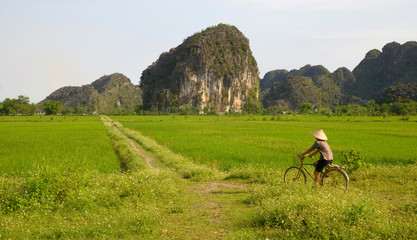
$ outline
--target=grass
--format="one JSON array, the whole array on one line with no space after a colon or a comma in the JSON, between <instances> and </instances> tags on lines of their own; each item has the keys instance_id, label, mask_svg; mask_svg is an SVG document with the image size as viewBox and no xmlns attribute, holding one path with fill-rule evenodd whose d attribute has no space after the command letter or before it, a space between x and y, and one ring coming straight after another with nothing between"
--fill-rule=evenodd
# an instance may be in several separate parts
<instances>
[{"instance_id":1,"label":"grass","mask_svg":"<svg viewBox=\"0 0 417 240\"><path fill-rule=\"evenodd\" d=\"M58 164L53 161L38 162L19 174L14 171L0 172L0 239L218 239L413 239L417 237L417 164L413 164L412 149L415 139L415 120L358 118L346 119L333 119L310 117L273 120L262 117L166 117L116 117L124 125L103 118L103 124L98 117L60 118L36 120L16 117L0 124L10 124L0 129L3 133L10 128L18 134L12 138L24 138L24 125L29 135L38 127L55 130L71 140L70 131L74 136L84 133L84 143L94 149L90 144L105 143L113 157L100 159L90 159L92 163L100 161L112 161L117 154L113 170L101 170L96 166L82 167L83 162L75 158ZM324 187L315 187L312 180L308 179L307 185L289 187L283 184L283 175L285 168L291 165L291 156L313 143L308 131L318 128L325 124L332 148L340 154L344 145L352 145L364 155L366 161L374 163L349 173L351 181L346 195ZM154 155L160 163L160 169L150 168L132 149L131 140L135 141ZM383 155L387 146L397 146L401 150L391 158L378 158L374 150L374 144L379 146ZM49 144L49 148L60 146L59 142L41 140L49 137L50 131L38 131L38 140ZM28 158L28 151L21 145L5 145L17 152L23 151L22 159ZM265 156L277 152L274 156L283 161L269 161L254 157L258 154ZM126 171L114 171L120 167L117 160L125 161ZM350 133L357 137L357 142L344 139ZM379 139L386 135L390 142L386 143ZM229 151L228 158L219 158ZM208 150L217 152L206 156ZM234 155L241 157L242 161L237 161ZM140 131L129 130L128 125ZM113 124L118 126L119 131L115 130ZM193 154L200 155L199 161ZM45 147L45 155L50 154ZM381 164L382 159L388 163ZM60 151L66 148L55 148Z\"/></svg>"},{"instance_id":2,"label":"grass","mask_svg":"<svg viewBox=\"0 0 417 240\"><path fill-rule=\"evenodd\" d=\"M416 162L415 149L417 142L417 126L414 120L403 121L399 118L378 118L362 117L340 118L293 116L280 118L276 117L237 117L225 116L221 117L203 116L120 116L115 118L127 127L138 130L144 135L153 138L159 143L166 146L175 152L183 154L198 163L217 166L224 169L253 165L270 168L283 169L290 165L295 154L303 152L313 144L314 140L309 133L320 128L324 129L329 138L329 143L335 155L335 163L340 162L343 153L353 149L360 152L368 163L392 164Z\"/></svg>"},{"instance_id":3,"label":"grass","mask_svg":"<svg viewBox=\"0 0 417 240\"><path fill-rule=\"evenodd\" d=\"M105 173L115 172L119 169L118 159L112 148L110 139L107 136L106 130L100 120L98 116L88 117L68 117L56 116L52 118L22 117L4 118L0 125L0 173L20 175L24 175L30 170L40 166L49 166L64 170L68 168L80 168L99 171Z\"/></svg>"},{"instance_id":4,"label":"grass","mask_svg":"<svg viewBox=\"0 0 417 240\"><path fill-rule=\"evenodd\" d=\"M31 172L27 178L9 177L0 177L0 196L0 239L56 239L60 238L91 239L117 239L148 238L154 236L153 231L161 227L160 220L180 203L183 189L176 174L167 171L159 172L148 170L126 174L114 173L106 174L95 171L78 171L64 172L48 169L39 169L39 171Z\"/></svg>"},{"instance_id":5,"label":"grass","mask_svg":"<svg viewBox=\"0 0 417 240\"><path fill-rule=\"evenodd\" d=\"M116 122L117 125L119 125L119 129L132 139L138 143L144 148L155 155L165 166L172 168L177 172L180 173L183 178L194 180L214 180L223 178L225 176L218 169L204 165L200 165L192 162L187 158L180 154L176 154L166 147L160 145L152 139L144 136L138 132L127 128L124 128L121 124Z\"/></svg>"},{"instance_id":6,"label":"grass","mask_svg":"<svg viewBox=\"0 0 417 240\"><path fill-rule=\"evenodd\" d=\"M259 227L265 229L258 234L273 239L362 239L411 239L417 237L417 225L414 224L417 219L417 187L417 164L406 166L402 165L394 166L373 166L353 172L348 193L342 194L330 188L314 187L311 180L307 186L296 186L286 187L282 185L282 172L276 176L280 181L267 181L253 190L247 200L260 207L260 215L257 221Z\"/></svg>"}]
</instances>

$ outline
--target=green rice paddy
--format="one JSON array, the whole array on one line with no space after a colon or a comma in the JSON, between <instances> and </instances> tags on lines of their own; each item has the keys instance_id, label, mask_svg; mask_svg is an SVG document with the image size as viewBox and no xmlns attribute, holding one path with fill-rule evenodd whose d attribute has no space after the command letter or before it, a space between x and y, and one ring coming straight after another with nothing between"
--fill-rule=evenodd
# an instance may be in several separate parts
<instances>
[{"instance_id":1,"label":"green rice paddy","mask_svg":"<svg viewBox=\"0 0 417 240\"><path fill-rule=\"evenodd\" d=\"M328 142L334 153L336 163L340 161L344 152L354 149L364 156L366 162L376 164L407 164L416 162L415 150L417 145L417 122L413 119L392 118L386 119L381 118L359 117L344 118L338 117L293 116L283 117L260 116L256 117L238 117L224 116L220 117L202 116L120 116L113 118L122 122L124 126L135 129L152 138L176 152L187 156L197 162L219 166L225 169L250 165L272 168L286 168L291 164L295 155L304 151L312 145L315 139L309 133L318 129L324 129L329 139Z\"/></svg>"},{"instance_id":2,"label":"green rice paddy","mask_svg":"<svg viewBox=\"0 0 417 240\"><path fill-rule=\"evenodd\" d=\"M417 206L416 202L417 170L415 151L417 143L417 118L392 117L388 118L352 117L279 116L121 116L106 118L102 122L98 116L86 116L22 117L0 118L0 220L0 239L416 239ZM286 168L292 165L293 157L309 148L315 142L310 132L322 128L326 132L337 163L345 152L355 148L369 164L349 174L350 180L348 192L342 193L330 188L315 186L311 179L305 184L288 188L283 182L283 175ZM134 143L154 157L156 169L147 164L142 156L136 154ZM126 169L120 169L125 160Z\"/></svg>"},{"instance_id":3,"label":"green rice paddy","mask_svg":"<svg viewBox=\"0 0 417 240\"><path fill-rule=\"evenodd\" d=\"M0 173L6 173L20 175L25 175L28 171L36 169L38 167L47 167L59 169L82 169L97 170L104 173L108 173L118 171L119 167L118 159L112 148L111 142L103 125L98 116L86 117L66 117L56 116L52 118L46 117L42 118L34 117L4 117L0 123Z\"/></svg>"}]
</instances>

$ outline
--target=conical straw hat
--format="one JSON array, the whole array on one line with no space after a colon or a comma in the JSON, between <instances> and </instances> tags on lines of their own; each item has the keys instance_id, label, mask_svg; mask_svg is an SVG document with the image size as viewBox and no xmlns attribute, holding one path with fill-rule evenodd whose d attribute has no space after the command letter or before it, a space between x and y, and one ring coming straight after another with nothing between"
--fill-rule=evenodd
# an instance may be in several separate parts
<instances>
[{"instance_id":1,"label":"conical straw hat","mask_svg":"<svg viewBox=\"0 0 417 240\"><path fill-rule=\"evenodd\" d=\"M328 140L328 139L326 135L322 129L312 132L311 133L312 136L320 140Z\"/></svg>"}]
</instances>

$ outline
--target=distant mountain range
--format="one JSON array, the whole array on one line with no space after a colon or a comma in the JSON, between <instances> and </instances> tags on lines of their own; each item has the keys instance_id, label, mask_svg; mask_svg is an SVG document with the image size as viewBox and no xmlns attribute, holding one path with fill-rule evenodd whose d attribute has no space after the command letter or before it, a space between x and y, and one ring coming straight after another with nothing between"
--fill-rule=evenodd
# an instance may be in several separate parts
<instances>
[{"instance_id":1,"label":"distant mountain range","mask_svg":"<svg viewBox=\"0 0 417 240\"><path fill-rule=\"evenodd\" d=\"M395 42L386 44L381 51L374 49L368 52L364 58L352 72L343 66L332 73L323 66L319 65L315 66L307 65L297 70L280 69L267 72L261 80L258 76L258 67L249 45L249 41L236 27L224 24L208 28L185 39L183 43L167 52L162 53L159 59L142 72L140 86L132 84L127 77L119 73L104 76L90 84L79 87L64 87L55 91L39 104L51 100L63 102L64 109L72 108L75 112L117 114L132 111L140 105L140 109L169 111L182 108L193 107L200 110L211 109L217 112L240 111L249 105L257 106L260 100L264 108L279 106L289 109L298 109L302 103L311 103L316 108L333 108L351 103L362 104L370 100L375 100L379 103L397 100L403 98L415 99L417 95L416 85L417 81L417 42L408 42L402 45Z\"/></svg>"},{"instance_id":2,"label":"distant mountain range","mask_svg":"<svg viewBox=\"0 0 417 240\"><path fill-rule=\"evenodd\" d=\"M77 113L94 113L119 114L125 112L133 112L136 106L142 104L141 90L138 86L131 83L130 79L119 73L115 73L110 75L106 75L95 81L90 84L84 85L80 87L74 87L70 86L61 88L53 92L44 100L38 104L42 104L47 101L50 100L63 102L64 109L72 108Z\"/></svg>"},{"instance_id":3,"label":"distant mountain range","mask_svg":"<svg viewBox=\"0 0 417 240\"><path fill-rule=\"evenodd\" d=\"M408 42L402 45L394 42L385 45L381 51L375 49L368 52L365 57L352 72L345 68L339 68L335 72L331 73L324 67L320 65L316 66L307 65L297 70L288 71L283 69L271 71L265 74L264 78L260 80L260 84L262 96L262 100L264 107L269 107L277 105L286 107L290 109L297 109L301 103L311 103L318 107L329 107L331 108L351 103L355 103L360 104L367 100L375 100L379 95L379 100L383 98L387 88L396 89L406 89L412 93L403 94L403 97L412 96L417 94L411 85L405 85L403 84L417 82L417 42ZM400 90L395 92L391 91L391 94L400 94Z\"/></svg>"}]
</instances>

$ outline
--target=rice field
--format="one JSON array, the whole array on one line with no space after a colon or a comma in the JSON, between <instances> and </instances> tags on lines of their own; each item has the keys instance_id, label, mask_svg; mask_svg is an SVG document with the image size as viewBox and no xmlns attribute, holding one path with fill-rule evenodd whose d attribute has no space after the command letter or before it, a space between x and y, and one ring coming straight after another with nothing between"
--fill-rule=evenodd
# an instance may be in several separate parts
<instances>
[{"instance_id":1,"label":"rice field","mask_svg":"<svg viewBox=\"0 0 417 240\"><path fill-rule=\"evenodd\" d=\"M25 175L28 171L37 169L39 167L49 167L63 170L70 169L82 169L97 170L103 173L107 173L118 171L119 167L118 159L112 148L111 142L103 125L98 116L68 117L56 116L52 118L48 117L41 118L34 116L32 117L3 117L0 122L0 173L7 173L13 175Z\"/></svg>"},{"instance_id":2,"label":"rice field","mask_svg":"<svg viewBox=\"0 0 417 240\"><path fill-rule=\"evenodd\" d=\"M415 239L417 235L416 175L417 166L414 152L417 142L417 118L349 118L298 116L119 116L103 121L97 116L48 117L2 117L0 121L0 239L220 239ZM314 186L313 182L292 188L283 184L283 171L291 164L294 155L306 150L314 141L309 132L324 128L337 160L342 157L342 153L353 148L362 154L366 162L373 163L352 173L348 192L342 195L331 189ZM139 155L132 159L131 139L157 158L159 169L150 168ZM125 171L120 171L120 162L132 160Z\"/></svg>"},{"instance_id":3,"label":"rice field","mask_svg":"<svg viewBox=\"0 0 417 240\"><path fill-rule=\"evenodd\" d=\"M400 117L383 118L359 117L351 117L347 118L337 117L295 116L282 117L262 116L246 116L242 117L224 116L218 117L214 116L119 116L113 118L122 122L124 126L135 129L152 138L176 152L189 157L196 162L217 166L226 169L251 165L270 168L286 168L291 164L295 155L304 151L312 145L315 139L309 133L318 129L324 129L329 139L328 141L334 153L336 164L342 157L344 152L354 149L364 156L366 162L376 164L408 164L416 162L415 146L417 146L417 124L416 119L404 119Z\"/></svg>"}]
</instances>

